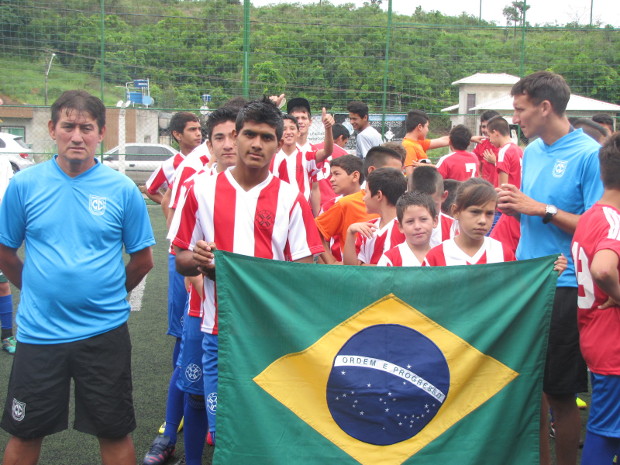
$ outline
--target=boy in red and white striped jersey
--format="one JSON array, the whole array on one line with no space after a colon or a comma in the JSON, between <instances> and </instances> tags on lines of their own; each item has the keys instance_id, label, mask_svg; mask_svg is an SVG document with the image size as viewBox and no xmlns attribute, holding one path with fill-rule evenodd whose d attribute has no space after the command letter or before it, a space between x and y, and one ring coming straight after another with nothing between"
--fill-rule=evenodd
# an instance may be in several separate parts
<instances>
[{"instance_id":1,"label":"boy in red and white striped jersey","mask_svg":"<svg viewBox=\"0 0 620 465\"><path fill-rule=\"evenodd\" d=\"M394 168L379 168L368 175L367 188L363 199L368 213L380 214L379 218L369 222L355 223L349 226L344 248L343 265L376 265L383 254L393 247L405 241L405 235L399 230L395 204L401 196L406 191L407 183L406 179L401 171ZM374 147L370 150L383 149L383 147Z\"/></svg>"},{"instance_id":2,"label":"boy in red and white striped jersey","mask_svg":"<svg viewBox=\"0 0 620 465\"><path fill-rule=\"evenodd\" d=\"M236 123L235 134L238 158L236 166L190 187L182 205L176 210L174 222L180 225L173 242L177 255L177 269L186 276L205 275L202 330L205 334L203 344L203 367L211 436L215 443L215 416L217 392L217 309L215 299L215 265L213 252L215 248L256 257L310 263L314 254L322 253L323 249L308 203L295 187L273 176L268 169L272 159L282 145L283 124L280 111L268 100L251 102L240 110Z\"/></svg>"}]
</instances>

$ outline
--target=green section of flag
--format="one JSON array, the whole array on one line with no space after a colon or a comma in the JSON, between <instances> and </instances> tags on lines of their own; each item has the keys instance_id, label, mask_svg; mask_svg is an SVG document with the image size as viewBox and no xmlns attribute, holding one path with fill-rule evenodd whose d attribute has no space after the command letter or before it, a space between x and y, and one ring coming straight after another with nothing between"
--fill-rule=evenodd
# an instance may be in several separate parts
<instances>
[{"instance_id":1,"label":"green section of flag","mask_svg":"<svg viewBox=\"0 0 620 465\"><path fill-rule=\"evenodd\" d=\"M387 317L385 310L377 322L416 327L420 317L427 320L453 339L465 343L485 358L517 375L507 379L482 399L476 393L489 383L476 378L475 390L465 390L474 383L475 375L451 387L448 398L459 402L446 402L433 421L414 438L388 447L359 442L359 447L385 457L376 464L495 463L505 465L537 462L541 384L548 327L556 280L553 268L554 257L512 263L442 268L383 268L310 265L271 261L219 252L216 259L220 333L219 342L218 442L213 464L363 464L363 458L354 458L355 438L331 433L339 430L332 418L320 405L326 389L324 378L313 371L331 368L334 360L312 360L314 352L325 355L324 344L347 343L345 328L358 329L369 322L378 305L395 300L401 310ZM460 350L449 353L451 366L458 366ZM481 370L480 374L496 384L495 371ZM306 400L317 408L298 409ZM263 381L268 378L276 383L271 388ZM435 435L427 434L444 422ZM307 372L300 363L309 360ZM448 407L451 420L445 422ZM308 379L318 382L309 387Z\"/></svg>"}]
</instances>

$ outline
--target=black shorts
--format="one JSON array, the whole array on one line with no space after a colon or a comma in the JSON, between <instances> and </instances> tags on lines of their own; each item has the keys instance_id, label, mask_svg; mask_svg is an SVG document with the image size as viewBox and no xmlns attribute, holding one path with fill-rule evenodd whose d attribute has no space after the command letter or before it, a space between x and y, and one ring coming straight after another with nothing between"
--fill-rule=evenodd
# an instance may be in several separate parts
<instances>
[{"instance_id":1,"label":"black shorts","mask_svg":"<svg viewBox=\"0 0 620 465\"><path fill-rule=\"evenodd\" d=\"M582 392L587 392L588 388L587 370L585 362L581 354L579 343L579 335L577 323L577 299L578 295L577 288L567 287L558 287L556 291L551 319L543 386L543 390L546 394L559 396L572 395Z\"/></svg>"},{"instance_id":2,"label":"black shorts","mask_svg":"<svg viewBox=\"0 0 620 465\"><path fill-rule=\"evenodd\" d=\"M24 439L39 438L67 429L71 378L75 385L75 414L74 429L103 438L114 439L126 436L136 428L132 397L131 362L131 345L127 325L123 325L115 329L88 339L67 343L46 345L17 343L1 427L13 436Z\"/></svg>"}]
</instances>

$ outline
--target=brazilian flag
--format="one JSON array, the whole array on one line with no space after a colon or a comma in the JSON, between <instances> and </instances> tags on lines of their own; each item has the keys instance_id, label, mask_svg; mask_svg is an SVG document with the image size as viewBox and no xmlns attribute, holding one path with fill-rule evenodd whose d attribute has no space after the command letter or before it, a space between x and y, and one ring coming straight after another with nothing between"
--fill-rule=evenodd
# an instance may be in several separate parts
<instances>
[{"instance_id":1,"label":"brazilian flag","mask_svg":"<svg viewBox=\"0 0 620 465\"><path fill-rule=\"evenodd\" d=\"M333 266L281 262L217 252L217 286L219 310L219 385L217 415L217 442L214 465L310 465L315 464L410 465L451 463L478 465L533 464L539 461L539 423L542 380L550 315L557 277L553 269L554 257L499 264L426 268L396 268Z\"/></svg>"}]
</instances>

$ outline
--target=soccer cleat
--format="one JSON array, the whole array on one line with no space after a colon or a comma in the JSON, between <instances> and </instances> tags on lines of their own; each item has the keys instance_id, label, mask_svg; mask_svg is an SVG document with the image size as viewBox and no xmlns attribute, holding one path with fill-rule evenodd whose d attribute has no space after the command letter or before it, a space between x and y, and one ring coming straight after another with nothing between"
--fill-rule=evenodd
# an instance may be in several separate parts
<instances>
[{"instance_id":1,"label":"soccer cleat","mask_svg":"<svg viewBox=\"0 0 620 465\"><path fill-rule=\"evenodd\" d=\"M12 336L2 339L2 350L6 351L8 354L12 355L15 353L16 347L16 341L14 336Z\"/></svg>"},{"instance_id":2,"label":"soccer cleat","mask_svg":"<svg viewBox=\"0 0 620 465\"><path fill-rule=\"evenodd\" d=\"M155 439L152 444L143 461L143 465L164 465L174 454L175 448L175 444L171 444L168 436L159 435Z\"/></svg>"},{"instance_id":3,"label":"soccer cleat","mask_svg":"<svg viewBox=\"0 0 620 465\"><path fill-rule=\"evenodd\" d=\"M578 408L582 410L587 408L587 403L579 397L576 397L576 403Z\"/></svg>"},{"instance_id":4,"label":"soccer cleat","mask_svg":"<svg viewBox=\"0 0 620 465\"><path fill-rule=\"evenodd\" d=\"M211 446L215 446L215 432L210 432L210 430L207 434L206 439L206 443Z\"/></svg>"},{"instance_id":5,"label":"soccer cleat","mask_svg":"<svg viewBox=\"0 0 620 465\"><path fill-rule=\"evenodd\" d=\"M162 435L165 433L166 422L163 422L158 431L159 434ZM177 432L181 432L183 428L184 422L184 418L182 418L180 422L178 427Z\"/></svg>"}]
</instances>

